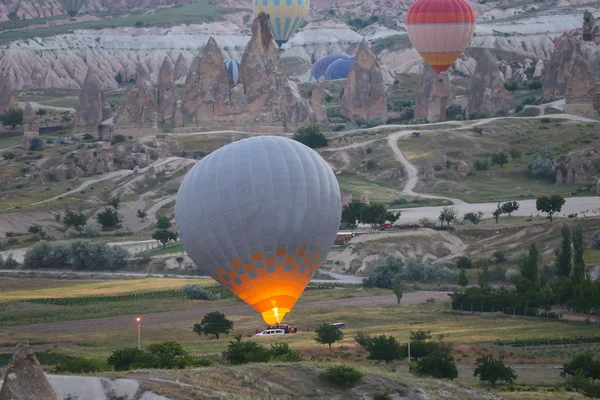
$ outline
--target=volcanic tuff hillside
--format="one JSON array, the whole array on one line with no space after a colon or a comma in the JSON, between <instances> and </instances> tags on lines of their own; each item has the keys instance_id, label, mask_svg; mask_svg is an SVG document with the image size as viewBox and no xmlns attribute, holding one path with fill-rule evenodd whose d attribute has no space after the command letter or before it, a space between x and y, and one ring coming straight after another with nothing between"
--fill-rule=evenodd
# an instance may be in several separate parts
<instances>
[{"instance_id":1,"label":"volcanic tuff hillside","mask_svg":"<svg viewBox=\"0 0 600 400\"><path fill-rule=\"evenodd\" d=\"M154 81L165 56L188 67L194 57L201 53L210 36L214 37L226 58L240 59L249 40L251 11L245 2L241 8L239 2L229 1L216 3L206 0L199 0L191 4L177 0L148 1L144 0L90 0L82 10L83 15L74 21L59 17L62 11L56 0L33 2L29 0L6 0L0 8L0 49L0 69L12 76L19 89L40 88L80 88L89 66L94 66L103 85L114 88L117 84L115 78L119 72L127 80L134 78L138 63L144 63ZM317 0L312 3L311 22L293 37L282 56L292 78L302 81L308 80L311 60L332 52L355 52L363 36L372 41L385 70L398 73L420 73L422 67L418 55L409 42L403 28L405 12L413 1L397 0L367 2L332 0ZM505 77L524 80L525 68L535 68L538 75L542 73L544 62L550 58L555 39L566 31L581 27L583 9L596 10L577 0L561 0L530 3L511 1L475 3L480 21L470 47L490 49L501 55L502 61L518 74ZM466 57L457 63L456 68L464 76L474 72L474 59ZM30 21L41 17L54 19ZM359 34L356 30L370 25Z\"/></svg>"}]
</instances>

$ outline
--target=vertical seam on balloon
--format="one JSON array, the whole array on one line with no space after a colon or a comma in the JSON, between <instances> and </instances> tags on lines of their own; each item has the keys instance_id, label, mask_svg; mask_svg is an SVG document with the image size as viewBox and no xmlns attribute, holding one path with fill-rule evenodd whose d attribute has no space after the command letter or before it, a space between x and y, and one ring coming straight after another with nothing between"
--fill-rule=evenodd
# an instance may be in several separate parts
<instances>
[{"instance_id":1,"label":"vertical seam on balloon","mask_svg":"<svg viewBox=\"0 0 600 400\"><path fill-rule=\"evenodd\" d=\"M248 143L248 161L249 159L248 167L250 171L250 179L252 191L254 199L254 204L256 207L256 211L258 211L259 207L259 206L256 195L256 191L254 183L254 179L252 169L252 163L251 159L252 155L250 150L250 146ZM256 253L250 248L250 243L245 233L244 235L245 237L251 254L252 254ZM261 251L264 257L264 245L261 239L260 241L260 245ZM257 140L261 142L262 145L262 138L257 138ZM254 259L253 262L254 264Z\"/></svg>"},{"instance_id":2,"label":"vertical seam on balloon","mask_svg":"<svg viewBox=\"0 0 600 400\"><path fill-rule=\"evenodd\" d=\"M305 192L304 201L305 199L305 204L303 220L303 226L305 227L308 225L307 220L307 216L309 212L308 205L309 186L308 177L306 172L306 168L304 166L303 158L299 152L300 148L305 154L307 149L302 148L299 146L290 146L294 147L294 151L295 151L300 162L301 166L302 173L304 177L304 182L305 186L304 188ZM300 248L301 244L298 244L298 248Z\"/></svg>"},{"instance_id":3,"label":"vertical seam on balloon","mask_svg":"<svg viewBox=\"0 0 600 400\"><path fill-rule=\"evenodd\" d=\"M270 198L274 200L274 190L273 177L271 171L271 167L270 158L268 157L269 152L265 143L267 143L265 141L261 141L264 151L267 155L265 159L267 162L268 169L269 175L269 184L270 182L269 188L271 192L271 194ZM276 241L274 247L276 247L277 247ZM274 140L270 139L268 139L272 142ZM264 244L261 239L261 243L264 245ZM265 259L267 258L265 253ZM275 248L274 253L277 249ZM264 251L264 246L263 248L263 253ZM261 229L261 233L262 235L262 231ZM275 256L275 254L272 255Z\"/></svg>"},{"instance_id":4,"label":"vertical seam on balloon","mask_svg":"<svg viewBox=\"0 0 600 400\"><path fill-rule=\"evenodd\" d=\"M288 196L290 203L287 204L291 207L291 196L292 198L291 181L288 186ZM282 166L285 166L286 174L289 178L290 172L287 164L287 160L283 157L284 161ZM276 145L276 146L283 155L285 153L281 152L282 148L279 144L279 140L273 140L273 141ZM289 244L289 240L290 236L289 235L285 235L285 244L286 244L285 248L287 249L287 245ZM290 213L286 213L286 215L285 219L286 225L289 223L289 217Z\"/></svg>"},{"instance_id":5,"label":"vertical seam on balloon","mask_svg":"<svg viewBox=\"0 0 600 400\"><path fill-rule=\"evenodd\" d=\"M235 255L232 260L241 259L240 255L237 248L235 245L229 224L225 224L227 233L232 244L234 249ZM239 201L237 197L237 192L235 184L235 166L232 170L232 175L231 179L234 190L233 191L236 195L235 200L238 205L237 209L238 211L238 218L241 223L241 213L239 213ZM219 186L217 186L217 199L219 203L222 217L224 218L224 214L223 203L220 195ZM235 165L234 161L235 157L235 149L238 147L233 147L231 153L231 164ZM227 256L221 248L221 251L227 260ZM220 180L217 178L217 185ZM232 262L228 258L227 262ZM219 171L219 168L216 170Z\"/></svg>"}]
</instances>

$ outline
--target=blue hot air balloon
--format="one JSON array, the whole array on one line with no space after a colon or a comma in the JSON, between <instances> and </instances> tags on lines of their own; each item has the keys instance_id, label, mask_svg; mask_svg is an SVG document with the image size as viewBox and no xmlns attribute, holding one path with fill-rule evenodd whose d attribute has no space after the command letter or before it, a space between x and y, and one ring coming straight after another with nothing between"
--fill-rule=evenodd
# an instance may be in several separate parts
<instances>
[{"instance_id":1,"label":"blue hot air balloon","mask_svg":"<svg viewBox=\"0 0 600 400\"><path fill-rule=\"evenodd\" d=\"M237 85L239 80L240 70L240 62L236 60L226 60L225 62L225 66L229 74L233 81L234 85Z\"/></svg>"},{"instance_id":2,"label":"blue hot air balloon","mask_svg":"<svg viewBox=\"0 0 600 400\"><path fill-rule=\"evenodd\" d=\"M346 58L341 58L334 62L330 64L324 74L325 80L331 80L346 79L348 76L351 67L354 61L354 57L350 57Z\"/></svg>"},{"instance_id":3,"label":"blue hot air balloon","mask_svg":"<svg viewBox=\"0 0 600 400\"><path fill-rule=\"evenodd\" d=\"M70 16L74 18L77 14L81 8L86 2L88 0L59 0L61 4L64 9Z\"/></svg>"},{"instance_id":4,"label":"blue hot air balloon","mask_svg":"<svg viewBox=\"0 0 600 400\"><path fill-rule=\"evenodd\" d=\"M280 47L289 40L294 33L303 23L308 15L309 10L310 0L252 0L254 15L257 16L262 12L270 15L270 30L276 43Z\"/></svg>"},{"instance_id":5,"label":"blue hot air balloon","mask_svg":"<svg viewBox=\"0 0 600 400\"><path fill-rule=\"evenodd\" d=\"M350 58L350 56L343 54L331 54L321 58L315 62L312 68L311 74L311 78L313 78L317 80L321 78L325 73L328 67L334 62L340 59L346 58Z\"/></svg>"}]
</instances>

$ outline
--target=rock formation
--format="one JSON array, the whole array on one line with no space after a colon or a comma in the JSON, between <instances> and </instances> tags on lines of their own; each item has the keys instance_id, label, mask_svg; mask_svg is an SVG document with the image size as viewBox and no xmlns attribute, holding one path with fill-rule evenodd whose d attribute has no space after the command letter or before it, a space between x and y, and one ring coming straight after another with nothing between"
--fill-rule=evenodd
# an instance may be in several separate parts
<instances>
[{"instance_id":1,"label":"rock formation","mask_svg":"<svg viewBox=\"0 0 600 400\"><path fill-rule=\"evenodd\" d=\"M350 191L341 191L342 206L344 206L351 203L352 201L352 197L353 193Z\"/></svg>"},{"instance_id":2,"label":"rock formation","mask_svg":"<svg viewBox=\"0 0 600 400\"><path fill-rule=\"evenodd\" d=\"M423 179L426 180L434 180L435 178L435 171L432 165L427 165L424 169L423 175Z\"/></svg>"},{"instance_id":3,"label":"rock formation","mask_svg":"<svg viewBox=\"0 0 600 400\"><path fill-rule=\"evenodd\" d=\"M557 39L555 47L550 59L545 65L545 71L543 79L543 87L544 97L551 99L566 97L566 102L565 112L593 117L597 117L600 112L600 99L596 99L598 89L600 89L600 41L600 21L595 19L589 12L584 12L583 30L574 30L566 33Z\"/></svg>"},{"instance_id":4,"label":"rock formation","mask_svg":"<svg viewBox=\"0 0 600 400\"><path fill-rule=\"evenodd\" d=\"M428 65L424 63L424 68L420 78L418 89L417 97L414 110L414 117L417 119L426 119L430 122L446 121L446 108L450 105L451 99L450 79L447 71L437 76L435 71Z\"/></svg>"},{"instance_id":5,"label":"rock formation","mask_svg":"<svg viewBox=\"0 0 600 400\"><path fill-rule=\"evenodd\" d=\"M600 179L598 179L598 181L596 183L596 189L595 187L596 194L599 194L600 196Z\"/></svg>"},{"instance_id":6,"label":"rock formation","mask_svg":"<svg viewBox=\"0 0 600 400\"><path fill-rule=\"evenodd\" d=\"M457 168L458 172L465 175L469 173L470 169L468 165L465 161L461 160L457 162Z\"/></svg>"},{"instance_id":7,"label":"rock formation","mask_svg":"<svg viewBox=\"0 0 600 400\"><path fill-rule=\"evenodd\" d=\"M210 39L205 48L203 56L194 60L188 72L181 105L181 111L176 112L175 125L184 129L188 126L210 128L229 126L240 126L250 130L260 128L260 130L277 132L294 130L297 125L315 122L315 116L308 103L300 97L296 85L288 80L268 26L268 15L260 14L254 21L252 27L252 38L248 44L241 63L240 80L237 87L231 89L229 77L224 65L223 55L216 42Z\"/></svg>"},{"instance_id":8,"label":"rock formation","mask_svg":"<svg viewBox=\"0 0 600 400\"><path fill-rule=\"evenodd\" d=\"M159 122L170 123L175 113L175 109L178 98L177 90L174 81L174 65L170 58L165 57L158 76L158 95L157 99L158 115Z\"/></svg>"},{"instance_id":9,"label":"rock formation","mask_svg":"<svg viewBox=\"0 0 600 400\"><path fill-rule=\"evenodd\" d=\"M190 69L189 81L187 81L182 103L182 112L185 123L194 123L198 124L209 123L215 118L219 118L232 113L231 100L231 92L229 76L225 68L223 55L216 42L211 37L205 48L203 56L199 60L197 70Z\"/></svg>"},{"instance_id":10,"label":"rock formation","mask_svg":"<svg viewBox=\"0 0 600 400\"><path fill-rule=\"evenodd\" d=\"M84 83L77 102L74 124L74 132L97 132L101 139L105 133L102 123L112 118L113 114L112 109L98 78L95 72L90 68L87 73Z\"/></svg>"},{"instance_id":11,"label":"rock formation","mask_svg":"<svg viewBox=\"0 0 600 400\"><path fill-rule=\"evenodd\" d=\"M30 103L27 103L24 109L23 114L23 129L24 133L21 142L21 148L28 150L31 148L32 139L35 137L39 137L39 127L35 123L36 114L32 107Z\"/></svg>"},{"instance_id":12,"label":"rock formation","mask_svg":"<svg viewBox=\"0 0 600 400\"><path fill-rule=\"evenodd\" d=\"M325 104L323 97L323 92L319 86L312 88L311 106L315 114L316 118L319 123L326 123L328 119L327 111L327 107Z\"/></svg>"},{"instance_id":13,"label":"rock formation","mask_svg":"<svg viewBox=\"0 0 600 400\"><path fill-rule=\"evenodd\" d=\"M360 200L361 203L366 205L370 205L370 203L369 198L367 193L363 193Z\"/></svg>"},{"instance_id":14,"label":"rock formation","mask_svg":"<svg viewBox=\"0 0 600 400\"><path fill-rule=\"evenodd\" d=\"M492 116L499 112L514 108L515 104L512 96L506 89L499 70L498 70L495 57L493 57L489 50L484 49L477 59L477 65L471 86L468 104L468 112L483 115Z\"/></svg>"},{"instance_id":15,"label":"rock formation","mask_svg":"<svg viewBox=\"0 0 600 400\"><path fill-rule=\"evenodd\" d=\"M0 400L31 400L35 399L54 400L62 400L44 373L33 351L27 342L18 344L6 371L2 388L0 391Z\"/></svg>"},{"instance_id":16,"label":"rock formation","mask_svg":"<svg viewBox=\"0 0 600 400\"><path fill-rule=\"evenodd\" d=\"M134 88L129 88L125 103L117 110L117 120L118 126L130 130L140 130L144 133L149 133L156 132L157 120L157 91L144 64L139 63L136 74L136 84Z\"/></svg>"},{"instance_id":17,"label":"rock formation","mask_svg":"<svg viewBox=\"0 0 600 400\"><path fill-rule=\"evenodd\" d=\"M375 54L370 49L367 41L363 40L359 47L352 65L350 69L343 97L340 104L340 113L347 118L354 121L366 123L378 121L384 123L388 118L387 103L383 76Z\"/></svg>"},{"instance_id":18,"label":"rock formation","mask_svg":"<svg viewBox=\"0 0 600 400\"><path fill-rule=\"evenodd\" d=\"M556 177L555 182L556 185L560 185L564 183L564 180L563 173L562 169L558 169L556 173Z\"/></svg>"},{"instance_id":19,"label":"rock formation","mask_svg":"<svg viewBox=\"0 0 600 400\"><path fill-rule=\"evenodd\" d=\"M18 107L18 103L17 92L14 84L11 78L0 70L0 114L5 112L9 109Z\"/></svg>"},{"instance_id":20,"label":"rock formation","mask_svg":"<svg viewBox=\"0 0 600 400\"><path fill-rule=\"evenodd\" d=\"M182 53L179 53L179 55L175 63L174 70L174 79L176 83L178 81L187 76L186 75L188 70L187 62L185 58Z\"/></svg>"}]
</instances>

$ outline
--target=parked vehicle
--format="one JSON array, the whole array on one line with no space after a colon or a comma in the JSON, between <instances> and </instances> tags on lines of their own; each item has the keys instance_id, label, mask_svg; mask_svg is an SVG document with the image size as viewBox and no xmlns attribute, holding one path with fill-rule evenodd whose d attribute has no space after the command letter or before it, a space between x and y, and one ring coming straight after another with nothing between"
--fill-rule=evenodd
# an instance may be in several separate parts
<instances>
[{"instance_id":1,"label":"parked vehicle","mask_svg":"<svg viewBox=\"0 0 600 400\"><path fill-rule=\"evenodd\" d=\"M341 322L336 323L330 324L337 327L340 329L345 329L347 327L345 323Z\"/></svg>"},{"instance_id":2,"label":"parked vehicle","mask_svg":"<svg viewBox=\"0 0 600 400\"><path fill-rule=\"evenodd\" d=\"M389 223L384 223L386 224L380 224L380 230L384 230L389 229L393 227L393 225Z\"/></svg>"},{"instance_id":3,"label":"parked vehicle","mask_svg":"<svg viewBox=\"0 0 600 400\"><path fill-rule=\"evenodd\" d=\"M264 336L281 335L285 334L285 331L282 329L267 329L255 335L258 336Z\"/></svg>"}]
</instances>

